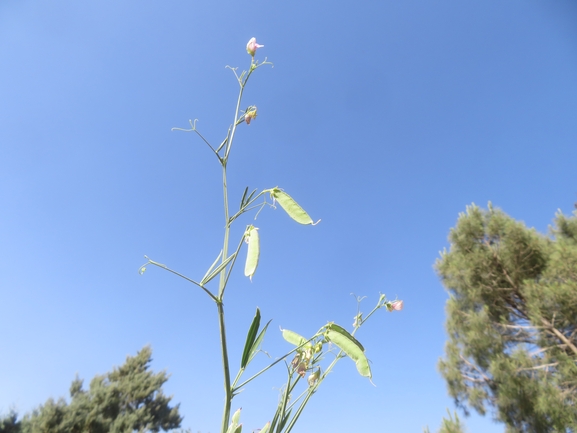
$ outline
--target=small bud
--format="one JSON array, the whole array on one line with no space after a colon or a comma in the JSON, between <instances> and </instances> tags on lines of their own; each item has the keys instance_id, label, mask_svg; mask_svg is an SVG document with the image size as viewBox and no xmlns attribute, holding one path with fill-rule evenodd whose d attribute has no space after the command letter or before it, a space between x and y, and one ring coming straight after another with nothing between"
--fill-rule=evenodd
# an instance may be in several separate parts
<instances>
[{"instance_id":1,"label":"small bud","mask_svg":"<svg viewBox=\"0 0 577 433\"><path fill-rule=\"evenodd\" d=\"M232 423L237 424L238 424L239 421L242 408L240 408L236 410L232 417Z\"/></svg>"},{"instance_id":2,"label":"small bud","mask_svg":"<svg viewBox=\"0 0 577 433\"><path fill-rule=\"evenodd\" d=\"M247 44L246 48L249 55L250 54L253 58L255 54L257 49L263 47L264 47L264 45L260 45L256 43L256 38L252 37Z\"/></svg>"},{"instance_id":3,"label":"small bud","mask_svg":"<svg viewBox=\"0 0 577 433\"><path fill-rule=\"evenodd\" d=\"M318 380L320 376L320 367L317 371L309 375L309 376L307 379L309 386L313 386Z\"/></svg>"},{"instance_id":4,"label":"small bud","mask_svg":"<svg viewBox=\"0 0 577 433\"><path fill-rule=\"evenodd\" d=\"M391 310L389 311L401 311L403 308L403 301L401 300L396 300L391 303Z\"/></svg>"}]
</instances>

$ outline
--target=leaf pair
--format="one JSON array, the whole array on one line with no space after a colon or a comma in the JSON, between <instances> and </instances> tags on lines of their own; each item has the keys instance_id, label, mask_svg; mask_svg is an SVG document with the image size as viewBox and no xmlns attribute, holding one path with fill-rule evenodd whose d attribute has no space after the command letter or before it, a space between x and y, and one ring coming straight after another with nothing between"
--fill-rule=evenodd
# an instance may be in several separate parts
<instances>
[{"instance_id":1,"label":"leaf pair","mask_svg":"<svg viewBox=\"0 0 577 433\"><path fill-rule=\"evenodd\" d=\"M217 267L215 268L216 265L222 256L222 249L221 251L202 279L199 284L200 286L204 286L220 273L235 257L237 253L236 252L232 254Z\"/></svg>"},{"instance_id":2,"label":"leaf pair","mask_svg":"<svg viewBox=\"0 0 577 433\"><path fill-rule=\"evenodd\" d=\"M246 367L252 360L258 351L270 322L270 320L259 333L258 330L259 330L261 317L260 311L257 307L256 312L248 332L241 360L241 369L245 369Z\"/></svg>"}]
</instances>

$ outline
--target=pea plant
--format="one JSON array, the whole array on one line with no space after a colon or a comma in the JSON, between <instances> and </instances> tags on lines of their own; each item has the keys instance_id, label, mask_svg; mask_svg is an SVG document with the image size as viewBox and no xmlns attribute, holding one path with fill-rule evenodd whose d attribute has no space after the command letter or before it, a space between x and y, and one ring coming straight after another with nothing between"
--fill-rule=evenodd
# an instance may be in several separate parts
<instances>
[{"instance_id":1,"label":"pea plant","mask_svg":"<svg viewBox=\"0 0 577 433\"><path fill-rule=\"evenodd\" d=\"M258 228L253 225L247 225L233 252L230 246L230 229L240 216L248 212L260 212L266 205L273 206L277 204L296 222L303 225L317 225L309 215L289 194L279 187L268 188L257 193L256 189L249 193L248 187L244 190L238 210L232 212L229 202L227 180L227 165L237 129L243 123L249 124L257 118L257 106L251 105L241 111L243 93L251 76L262 66L273 64L266 60L262 61L255 60L256 49L264 47L251 38L246 48L251 60L248 70L238 73L236 68L231 68L239 85L239 92L234 114L234 121L230 126L223 141L216 148L196 129L196 121L189 121L190 129L176 128L172 130L193 132L206 144L221 166L224 204L224 224L223 245L217 257L200 280L194 280L145 256L147 261L140 269L141 275L150 264L164 269L186 280L204 291L217 308L225 396L220 433L241 433L240 408L231 414L232 403L235 396L252 381L277 364L283 363L286 369L286 383L281 389L278 407L259 433L287 433L291 432L307 404L339 360L346 357L354 361L358 374L371 380L372 376L370 366L363 345L354 337L357 330L378 310L384 308L390 312L403 309L403 300L387 300L385 295L381 294L374 308L364 318L358 307L351 332L331 321L324 325L313 335L307 338L287 329L282 330L282 337L293 346L292 350L278 358L252 376L244 378L245 371L259 351L270 321L261 327L261 312L257 309L247 334L240 364L236 375L232 378L227 344L224 298L230 277L244 243L248 245L243 275L252 279L258 266L260 253ZM327 364L322 362L330 353L333 361ZM357 297L358 306L362 299Z\"/></svg>"}]
</instances>

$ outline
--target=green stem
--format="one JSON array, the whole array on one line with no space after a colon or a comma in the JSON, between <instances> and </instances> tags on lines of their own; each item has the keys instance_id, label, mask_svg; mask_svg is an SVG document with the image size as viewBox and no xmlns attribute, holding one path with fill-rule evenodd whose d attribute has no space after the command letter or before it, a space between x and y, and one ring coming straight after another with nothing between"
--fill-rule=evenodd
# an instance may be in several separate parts
<instances>
[{"instance_id":1,"label":"green stem","mask_svg":"<svg viewBox=\"0 0 577 433\"><path fill-rule=\"evenodd\" d=\"M228 354L226 336L224 306L223 301L225 289L228 281L227 271L227 267L224 267L220 274L218 295L216 301L219 318L219 324L225 391L225 400L222 419L221 432L225 433L228 427L230 419L230 410L233 397L233 391L231 387L229 359ZM223 193L224 207L225 227L222 258L223 262L228 256L229 238L231 221L229 215L227 180L226 170L228 159L235 135L237 125L240 123L239 116L240 106L245 85L252 72L255 68L251 63L251 67L244 81L239 80L240 90L235 110L234 121L227 140L225 140L225 152L223 157L219 159L222 167L223 175Z\"/></svg>"},{"instance_id":2,"label":"green stem","mask_svg":"<svg viewBox=\"0 0 577 433\"><path fill-rule=\"evenodd\" d=\"M220 277L217 306L219 318L219 325L222 357L224 380L225 398L222 421L221 432L225 433L229 424L232 395L230 383L230 371L226 337L225 321L225 317L223 300L224 292L226 285L226 268L223 268ZM222 160L223 176L223 190L225 222L225 228L223 248L223 261L228 256L229 236L230 231L229 218L228 196L226 170L226 159Z\"/></svg>"},{"instance_id":3,"label":"green stem","mask_svg":"<svg viewBox=\"0 0 577 433\"><path fill-rule=\"evenodd\" d=\"M222 355L224 376L225 398L221 430L222 433L225 433L228 427L230 416L230 411L232 399L232 395L230 383L230 371L228 359L224 312L224 307L222 302L217 303L219 318L219 325L221 340Z\"/></svg>"},{"instance_id":4,"label":"green stem","mask_svg":"<svg viewBox=\"0 0 577 433\"><path fill-rule=\"evenodd\" d=\"M219 316L219 325L224 378L225 398L222 420L221 431L223 433L227 430L230 418L230 410L233 396L231 386L229 361L227 348L225 322L223 299L227 281L227 277L226 268L224 268L220 275L217 307ZM223 189L225 228L223 247L223 261L228 255L230 225L226 168L229 154L234 138L243 90L242 84L235 112L235 119L226 148L225 156L222 158L221 162L223 173Z\"/></svg>"}]
</instances>

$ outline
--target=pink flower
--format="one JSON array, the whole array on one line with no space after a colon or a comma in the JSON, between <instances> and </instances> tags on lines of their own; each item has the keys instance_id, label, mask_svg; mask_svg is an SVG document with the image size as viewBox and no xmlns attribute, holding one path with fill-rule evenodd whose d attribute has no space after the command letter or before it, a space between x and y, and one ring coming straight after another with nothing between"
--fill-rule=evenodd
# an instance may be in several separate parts
<instances>
[{"instance_id":1,"label":"pink flower","mask_svg":"<svg viewBox=\"0 0 577 433\"><path fill-rule=\"evenodd\" d=\"M250 54L253 58L255 54L258 47L259 48L264 47L264 45L260 45L256 43L256 38L252 37L247 44L246 48L249 55Z\"/></svg>"},{"instance_id":2,"label":"pink flower","mask_svg":"<svg viewBox=\"0 0 577 433\"><path fill-rule=\"evenodd\" d=\"M401 311L403 308L403 301L401 300L395 300L397 301L393 301L391 305L392 311Z\"/></svg>"}]
</instances>

